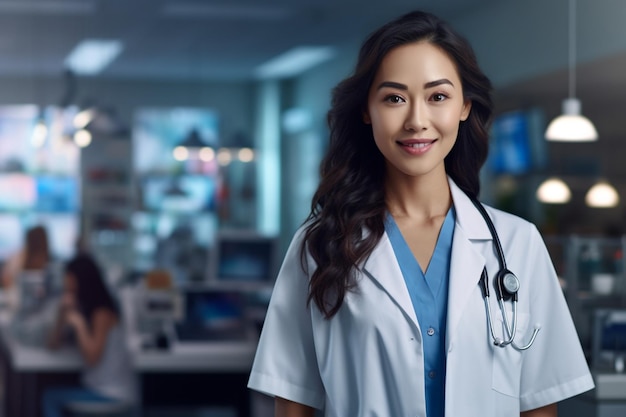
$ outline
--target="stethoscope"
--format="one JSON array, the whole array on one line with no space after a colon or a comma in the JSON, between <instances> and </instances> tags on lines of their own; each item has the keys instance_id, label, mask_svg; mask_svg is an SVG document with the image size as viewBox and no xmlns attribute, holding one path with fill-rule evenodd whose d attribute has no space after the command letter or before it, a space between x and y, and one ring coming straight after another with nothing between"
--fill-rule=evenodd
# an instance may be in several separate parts
<instances>
[{"instance_id":1,"label":"stethoscope","mask_svg":"<svg viewBox=\"0 0 626 417\"><path fill-rule=\"evenodd\" d=\"M474 199L470 198L483 217L489 229L492 236L499 263L500 269L495 278L495 288L499 306L502 314L506 333L503 338L496 336L492 322L492 315L489 300L490 293L489 288L489 282L486 267L483 269L480 280L480 284L485 305L488 325L490 330L494 345L501 347L505 347L511 345L514 349L522 351L531 347L535 340L540 329L539 325L535 327L529 342L525 345L521 346L517 345L514 340L516 336L517 326L517 310L518 294L520 286L519 279L511 271L507 269L504 253L497 233L490 217L481 203ZM504 303L510 299L512 302L512 322L510 322Z\"/></svg>"}]
</instances>

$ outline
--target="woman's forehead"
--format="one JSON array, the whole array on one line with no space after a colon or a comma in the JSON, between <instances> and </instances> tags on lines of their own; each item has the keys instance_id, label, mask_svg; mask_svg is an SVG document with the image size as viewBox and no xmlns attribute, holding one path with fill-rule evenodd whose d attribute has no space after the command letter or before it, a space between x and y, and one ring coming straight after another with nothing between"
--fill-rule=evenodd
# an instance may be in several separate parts
<instances>
[{"instance_id":1,"label":"woman's forehead","mask_svg":"<svg viewBox=\"0 0 626 417\"><path fill-rule=\"evenodd\" d=\"M420 41L399 46L388 52L381 62L376 74L375 81L387 80L424 83L440 79L449 79L455 86L460 83L460 79L457 69L456 64L443 49L426 41Z\"/></svg>"}]
</instances>

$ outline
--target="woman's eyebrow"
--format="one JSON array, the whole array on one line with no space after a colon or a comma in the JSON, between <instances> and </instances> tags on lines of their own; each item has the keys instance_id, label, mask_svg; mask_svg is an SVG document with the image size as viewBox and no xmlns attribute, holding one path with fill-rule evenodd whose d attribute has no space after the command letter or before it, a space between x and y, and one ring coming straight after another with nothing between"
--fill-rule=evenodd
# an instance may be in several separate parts
<instances>
[{"instance_id":1,"label":"woman's eyebrow","mask_svg":"<svg viewBox=\"0 0 626 417\"><path fill-rule=\"evenodd\" d=\"M403 90L408 90L408 86L404 84L396 82L390 81L384 81L379 84L377 88L379 90L386 87L391 88ZM445 78L431 81L424 84L424 89L432 88L444 84L450 85L454 87L454 84L449 80Z\"/></svg>"},{"instance_id":2,"label":"woman's eyebrow","mask_svg":"<svg viewBox=\"0 0 626 417\"><path fill-rule=\"evenodd\" d=\"M408 90L408 86L404 84L399 83L390 81L384 81L379 84L377 88L379 90L386 87L391 88L403 90Z\"/></svg>"},{"instance_id":3,"label":"woman's eyebrow","mask_svg":"<svg viewBox=\"0 0 626 417\"><path fill-rule=\"evenodd\" d=\"M454 84L449 80L445 78L443 78L441 79L425 83L424 86L424 88L431 88L444 84L448 84L454 87Z\"/></svg>"}]
</instances>

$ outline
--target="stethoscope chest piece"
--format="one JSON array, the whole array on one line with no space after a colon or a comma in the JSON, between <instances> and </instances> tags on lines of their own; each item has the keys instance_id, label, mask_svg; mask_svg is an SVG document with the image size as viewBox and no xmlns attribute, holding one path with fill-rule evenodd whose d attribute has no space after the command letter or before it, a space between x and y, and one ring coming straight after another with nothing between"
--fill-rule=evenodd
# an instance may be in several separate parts
<instances>
[{"instance_id":1,"label":"stethoscope chest piece","mask_svg":"<svg viewBox=\"0 0 626 417\"><path fill-rule=\"evenodd\" d=\"M516 344L514 340L516 335L517 327L517 312L518 292L520 288L520 280L507 267L503 249L494 225L482 204L475 199L471 200L483 217L492 236L494 245L500 268L499 272L495 276L495 286L500 310L501 310L505 333L504 338L497 336L493 326L492 320L491 307L488 301L489 297L489 282L486 268L484 268L481 276L480 283L486 310L488 325L490 330L494 345L500 347L504 347L510 345L517 350L527 350L534 342L540 327L536 326L533 330L530 340L526 345L520 346ZM504 302L511 299L512 307L512 316L510 321Z\"/></svg>"},{"instance_id":2,"label":"stethoscope chest piece","mask_svg":"<svg viewBox=\"0 0 626 417\"><path fill-rule=\"evenodd\" d=\"M508 300L512 298L517 299L517 294L520 287L520 283L518 278L512 272L507 269L503 269L497 274L496 281L496 287L498 294L498 298Z\"/></svg>"}]
</instances>

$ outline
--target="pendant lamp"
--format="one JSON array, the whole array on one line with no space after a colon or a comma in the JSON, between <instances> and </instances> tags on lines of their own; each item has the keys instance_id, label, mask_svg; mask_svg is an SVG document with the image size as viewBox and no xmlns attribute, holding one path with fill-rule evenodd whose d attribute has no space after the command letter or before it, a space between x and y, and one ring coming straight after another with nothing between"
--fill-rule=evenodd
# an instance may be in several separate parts
<instances>
[{"instance_id":1,"label":"pendant lamp","mask_svg":"<svg viewBox=\"0 0 626 417\"><path fill-rule=\"evenodd\" d=\"M538 201L550 204L563 204L569 202L571 198L571 191L567 184L562 180L556 177L551 177L544 181L538 188L536 194Z\"/></svg>"},{"instance_id":2,"label":"pendant lamp","mask_svg":"<svg viewBox=\"0 0 626 417\"><path fill-rule=\"evenodd\" d=\"M598 182L590 188L585 197L585 202L589 207L602 208L607 208L616 207L619 203L619 195L615 188L608 182L603 180Z\"/></svg>"},{"instance_id":3,"label":"pendant lamp","mask_svg":"<svg viewBox=\"0 0 626 417\"><path fill-rule=\"evenodd\" d=\"M598 134L592 122L581 114L581 103L575 96L575 81L576 47L575 41L576 33L576 0L569 0L569 97L563 101L562 110L563 114L554 119L549 125L545 134L546 139L552 141L577 142L586 142L598 140Z\"/></svg>"},{"instance_id":4,"label":"pendant lamp","mask_svg":"<svg viewBox=\"0 0 626 417\"><path fill-rule=\"evenodd\" d=\"M190 153L198 154L211 153L213 152L209 145L203 140L198 129L193 127L181 142L177 144L173 151L174 158L180 161L184 161L190 157Z\"/></svg>"}]
</instances>

